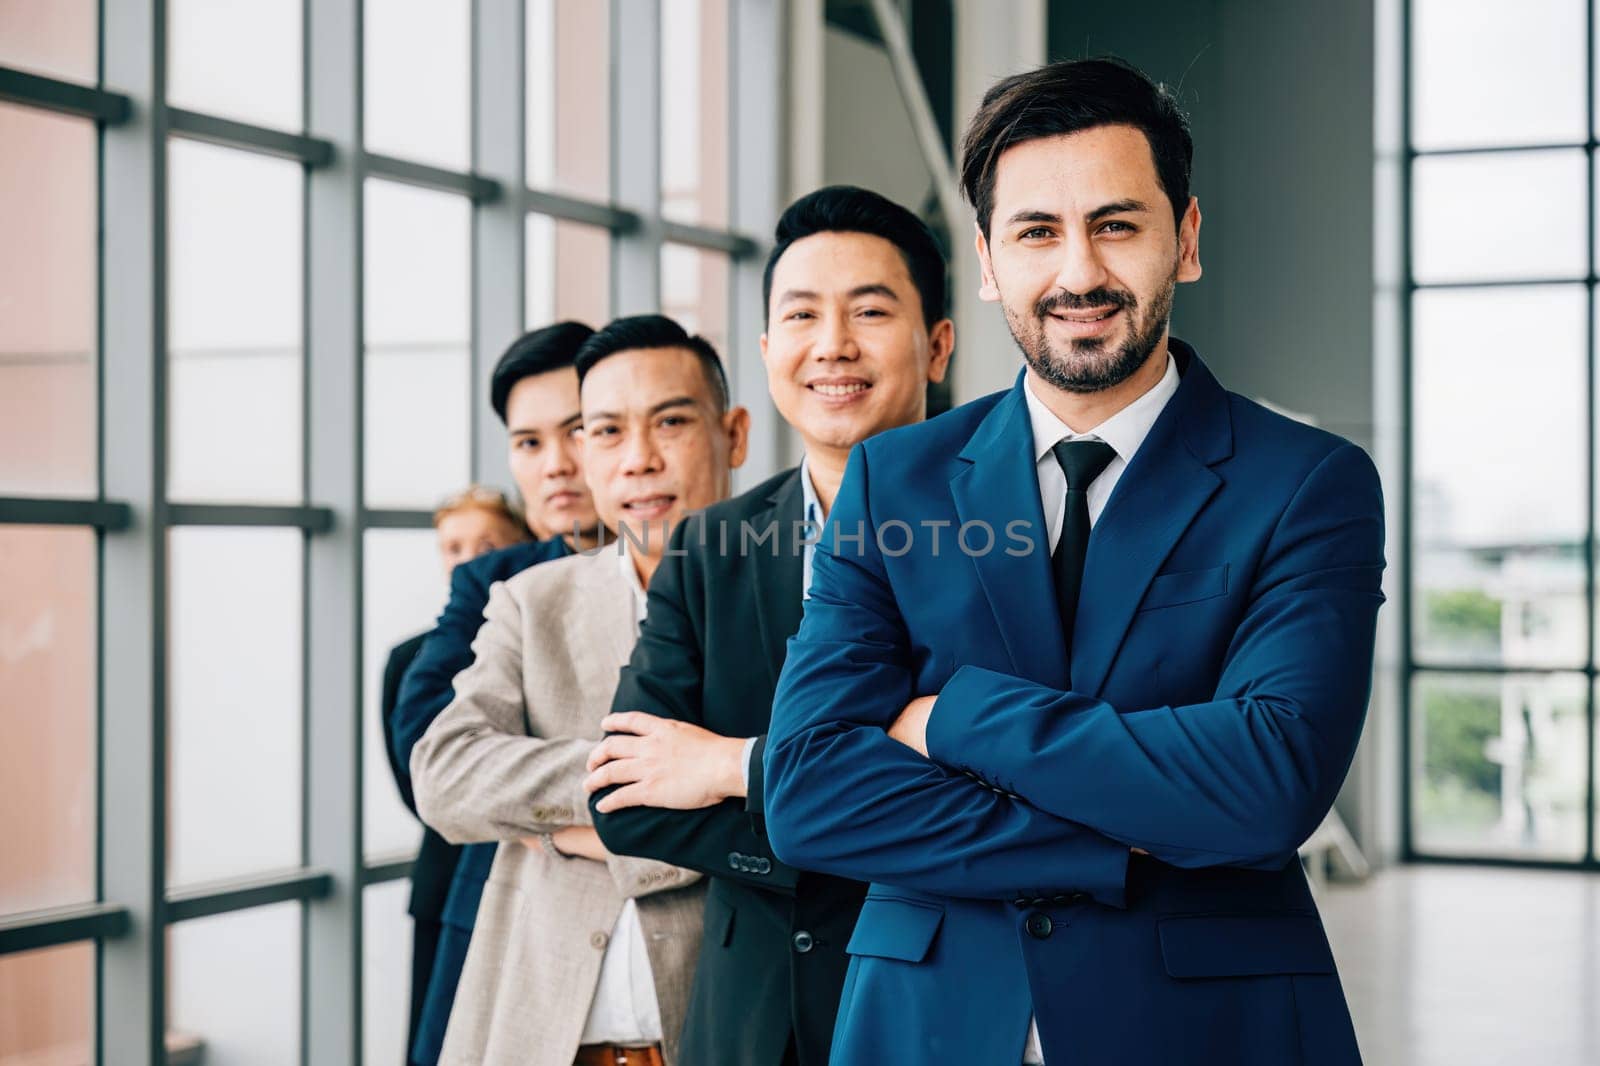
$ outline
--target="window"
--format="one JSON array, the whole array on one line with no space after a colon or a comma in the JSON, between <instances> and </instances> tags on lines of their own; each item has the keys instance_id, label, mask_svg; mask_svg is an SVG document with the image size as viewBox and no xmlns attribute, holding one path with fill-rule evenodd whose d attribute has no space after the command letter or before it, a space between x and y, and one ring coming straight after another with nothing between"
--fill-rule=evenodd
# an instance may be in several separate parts
<instances>
[{"instance_id":1,"label":"window","mask_svg":"<svg viewBox=\"0 0 1600 1066\"><path fill-rule=\"evenodd\" d=\"M1588 116L1596 79L1590 64L1591 6L1576 0L1539 5L1511 23L1489 0L1412 0L1409 33L1409 389L1410 619L1406 840L1408 853L1595 865L1595 605L1592 551L1595 523L1595 161Z\"/></svg>"},{"instance_id":2,"label":"window","mask_svg":"<svg viewBox=\"0 0 1600 1066\"><path fill-rule=\"evenodd\" d=\"M775 220L734 207L775 198L776 160L739 158L731 100L740 69L765 80L751 99L777 101L777 31L741 53L739 5L707 0L615 19L609 3L358 0L0 0L0 69L10 75L0 118L0 532L0 833L0 1062L396 1062L403 1054L410 969L409 868L420 830L393 785L379 720L380 679L390 648L431 625L447 593L430 519L438 499L474 480L509 488L504 441L485 394L490 367L519 332L565 317L600 325L615 311L669 310L726 348L743 320L731 294L760 290L758 244L734 222L764 235ZM770 130L778 116L749 105L737 121Z\"/></svg>"}]
</instances>

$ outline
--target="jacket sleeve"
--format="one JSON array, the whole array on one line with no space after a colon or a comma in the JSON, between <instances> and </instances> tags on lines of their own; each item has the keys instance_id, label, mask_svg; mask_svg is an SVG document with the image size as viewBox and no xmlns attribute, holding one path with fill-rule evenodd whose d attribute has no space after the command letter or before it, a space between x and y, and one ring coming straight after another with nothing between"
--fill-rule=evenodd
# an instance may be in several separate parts
<instances>
[{"instance_id":1,"label":"jacket sleeve","mask_svg":"<svg viewBox=\"0 0 1600 1066\"><path fill-rule=\"evenodd\" d=\"M394 647L387 658L383 674L380 701L380 722L387 760L402 801L414 814L416 809L412 790L408 764L400 761L394 739L396 705L403 677L413 662L419 649L419 642L414 638Z\"/></svg>"},{"instance_id":2,"label":"jacket sleeve","mask_svg":"<svg viewBox=\"0 0 1600 1066\"><path fill-rule=\"evenodd\" d=\"M455 697L434 721L412 751L411 770L419 813L425 822L454 844L514 840L567 827L592 825L581 786L593 739L573 737L536 737L528 734L523 679L523 612L504 582L492 586L484 623L472 644L472 663L454 680ZM696 879L698 874L648 860L614 855L606 863L621 892L633 896L674 888Z\"/></svg>"},{"instance_id":3,"label":"jacket sleeve","mask_svg":"<svg viewBox=\"0 0 1600 1066\"><path fill-rule=\"evenodd\" d=\"M790 641L765 748L766 828L777 855L795 867L956 897L1001 899L1084 891L1102 903L1123 906L1129 847L1075 823L1055 817L933 762L889 737L886 730L909 701L916 696L908 636L873 533L866 451L856 446L813 562L811 594L799 633Z\"/></svg>"},{"instance_id":4,"label":"jacket sleeve","mask_svg":"<svg viewBox=\"0 0 1600 1066\"><path fill-rule=\"evenodd\" d=\"M1213 700L1181 707L1117 708L1082 694L1054 690L1007 675L969 667L957 670L939 696L928 723L928 750L937 762L997 781L1046 812L1078 822L1179 866L1281 864L1315 829L1332 805L1353 757L1369 698L1383 559L1382 499L1377 472L1361 449L1347 444L1331 453L1308 475L1281 515L1253 580L1250 602L1228 648Z\"/></svg>"},{"instance_id":5,"label":"jacket sleeve","mask_svg":"<svg viewBox=\"0 0 1600 1066\"><path fill-rule=\"evenodd\" d=\"M686 550L688 523L681 523L672 536L671 547L683 553L667 552L651 581L647 614L629 664L623 668L612 711L638 711L704 726L704 649L697 617L703 620L704 590L700 570ZM693 811L636 806L608 813L595 812L593 805L615 788L595 793L589 804L595 827L609 850L624 854L649 857L769 889L792 892L799 872L778 860L742 801L732 799ZM759 774L752 773L752 789L760 782Z\"/></svg>"},{"instance_id":6,"label":"jacket sleeve","mask_svg":"<svg viewBox=\"0 0 1600 1066\"><path fill-rule=\"evenodd\" d=\"M399 694L389 719L392 756L406 779L400 788L408 797L412 791L409 772L413 747L453 698L452 680L473 662L473 641L483 623L490 584L471 562L456 566L451 573L449 598L433 630L428 634L399 685Z\"/></svg>"}]
</instances>

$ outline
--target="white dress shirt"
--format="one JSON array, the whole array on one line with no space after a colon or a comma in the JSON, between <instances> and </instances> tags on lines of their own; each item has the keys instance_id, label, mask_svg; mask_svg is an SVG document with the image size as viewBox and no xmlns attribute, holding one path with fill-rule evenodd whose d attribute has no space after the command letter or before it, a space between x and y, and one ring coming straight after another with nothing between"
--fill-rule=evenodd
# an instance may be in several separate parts
<instances>
[{"instance_id":1,"label":"white dress shirt","mask_svg":"<svg viewBox=\"0 0 1600 1066\"><path fill-rule=\"evenodd\" d=\"M626 900L613 928L603 956L595 994L580 1040L581 1044L649 1045L662 1042L663 1030L653 975L635 900ZM636 624L643 621L647 608L647 598L629 551L618 541L618 556L634 599Z\"/></svg>"},{"instance_id":2,"label":"white dress shirt","mask_svg":"<svg viewBox=\"0 0 1600 1066\"><path fill-rule=\"evenodd\" d=\"M1067 489L1066 478L1051 449L1062 440L1095 439L1110 445L1117 454L1088 487L1087 501L1091 530L1117 483L1178 386L1179 378L1174 359L1169 351L1164 376L1151 389L1094 428L1074 434L1034 393L1030 376L1023 389L1032 429L1041 502L1052 553L1063 527ZM1027 1066L1044 1063L1036 1022L1031 1020L1022 1062Z\"/></svg>"}]
</instances>

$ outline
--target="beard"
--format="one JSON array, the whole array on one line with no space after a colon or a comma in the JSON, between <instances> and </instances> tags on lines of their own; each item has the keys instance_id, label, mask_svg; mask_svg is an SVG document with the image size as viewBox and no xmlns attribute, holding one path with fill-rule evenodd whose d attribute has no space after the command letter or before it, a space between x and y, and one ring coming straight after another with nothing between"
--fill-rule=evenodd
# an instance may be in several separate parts
<instances>
[{"instance_id":1,"label":"beard","mask_svg":"<svg viewBox=\"0 0 1600 1066\"><path fill-rule=\"evenodd\" d=\"M1107 390L1128 379L1143 366L1158 345L1170 319L1176 280L1176 266L1142 313L1136 296L1125 290L1097 289L1081 296L1060 289L1041 299L1031 308L1031 318L1005 307L1007 324L1028 365L1047 383L1066 392L1091 393ZM1127 338L1117 347L1108 347L1105 338L1093 337L1070 341L1064 349L1049 339L1046 321L1051 312L1113 308L1124 313L1129 322Z\"/></svg>"}]
</instances>

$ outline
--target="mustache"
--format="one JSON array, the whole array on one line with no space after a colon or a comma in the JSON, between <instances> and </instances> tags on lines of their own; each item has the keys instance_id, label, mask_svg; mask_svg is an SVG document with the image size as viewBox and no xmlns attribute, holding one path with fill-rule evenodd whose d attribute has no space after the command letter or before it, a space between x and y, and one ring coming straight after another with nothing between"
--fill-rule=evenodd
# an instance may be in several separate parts
<instances>
[{"instance_id":1,"label":"mustache","mask_svg":"<svg viewBox=\"0 0 1600 1066\"><path fill-rule=\"evenodd\" d=\"M1117 310L1131 309L1137 306L1137 301L1133 294L1124 290L1115 290L1100 288L1085 294L1076 294L1060 289L1040 299L1035 306L1036 315L1041 318L1054 312L1111 309Z\"/></svg>"}]
</instances>

